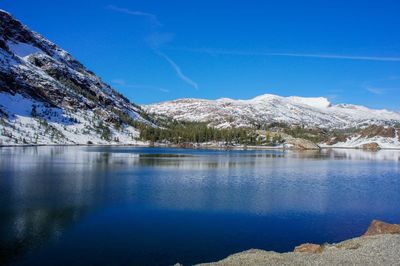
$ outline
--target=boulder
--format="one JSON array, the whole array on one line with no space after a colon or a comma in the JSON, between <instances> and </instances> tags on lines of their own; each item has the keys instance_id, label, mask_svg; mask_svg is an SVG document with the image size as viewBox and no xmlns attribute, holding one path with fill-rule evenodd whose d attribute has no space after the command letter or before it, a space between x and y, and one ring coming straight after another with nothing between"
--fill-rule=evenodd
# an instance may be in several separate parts
<instances>
[{"instance_id":1,"label":"boulder","mask_svg":"<svg viewBox=\"0 0 400 266\"><path fill-rule=\"evenodd\" d=\"M378 151L380 148L379 144L375 142L370 142L372 143L367 143L362 145L361 147L363 150L374 151Z\"/></svg>"},{"instance_id":2,"label":"boulder","mask_svg":"<svg viewBox=\"0 0 400 266\"><path fill-rule=\"evenodd\" d=\"M400 234L400 225L398 224L392 224L386 223L382 221L377 220L373 220L368 229L364 234L363 236L367 236L385 234Z\"/></svg>"},{"instance_id":3,"label":"boulder","mask_svg":"<svg viewBox=\"0 0 400 266\"><path fill-rule=\"evenodd\" d=\"M291 149L308 150L319 150L320 148L318 145L311 141L304 139L298 138L288 137L286 138L285 139L284 137L286 146L290 147Z\"/></svg>"},{"instance_id":4,"label":"boulder","mask_svg":"<svg viewBox=\"0 0 400 266\"><path fill-rule=\"evenodd\" d=\"M400 143L400 129L397 129L397 134L398 140Z\"/></svg>"},{"instance_id":5,"label":"boulder","mask_svg":"<svg viewBox=\"0 0 400 266\"><path fill-rule=\"evenodd\" d=\"M361 137L370 138L378 136L388 138L394 138L396 133L395 132L395 128L391 127L387 127L375 125L371 125L366 128L362 129L360 133L361 135Z\"/></svg>"},{"instance_id":6,"label":"boulder","mask_svg":"<svg viewBox=\"0 0 400 266\"><path fill-rule=\"evenodd\" d=\"M333 138L327 142L327 145L334 145L341 142L346 142L348 139L349 138L345 135L340 135L338 136L337 136Z\"/></svg>"},{"instance_id":7,"label":"boulder","mask_svg":"<svg viewBox=\"0 0 400 266\"><path fill-rule=\"evenodd\" d=\"M323 251L323 247L321 245L309 243L304 243L306 244L302 244L296 247L295 246L294 252L301 253L321 253Z\"/></svg>"}]
</instances>

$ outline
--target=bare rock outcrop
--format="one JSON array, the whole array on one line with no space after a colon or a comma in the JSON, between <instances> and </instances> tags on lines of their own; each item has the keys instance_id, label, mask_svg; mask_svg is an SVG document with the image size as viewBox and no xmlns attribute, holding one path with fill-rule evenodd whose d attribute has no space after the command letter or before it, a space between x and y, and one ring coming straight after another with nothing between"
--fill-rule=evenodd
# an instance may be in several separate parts
<instances>
[{"instance_id":1,"label":"bare rock outcrop","mask_svg":"<svg viewBox=\"0 0 400 266\"><path fill-rule=\"evenodd\" d=\"M370 142L372 143L367 143L362 145L361 147L363 150L372 151L378 151L380 148L379 144L375 142Z\"/></svg>"},{"instance_id":2,"label":"bare rock outcrop","mask_svg":"<svg viewBox=\"0 0 400 266\"><path fill-rule=\"evenodd\" d=\"M286 147L290 148L290 149L309 150L319 150L320 148L317 144L309 140L298 138L291 137L290 135L283 134L282 136L285 142Z\"/></svg>"},{"instance_id":3,"label":"bare rock outcrop","mask_svg":"<svg viewBox=\"0 0 400 266\"><path fill-rule=\"evenodd\" d=\"M396 133L395 128L391 127L387 127L376 125L372 125L360 131L361 137L373 138L372 137L378 136L390 138L394 138Z\"/></svg>"},{"instance_id":4,"label":"bare rock outcrop","mask_svg":"<svg viewBox=\"0 0 400 266\"><path fill-rule=\"evenodd\" d=\"M400 224L391 224L381 221L377 220L373 220L368 229L364 234L363 236L368 236L384 234L400 234Z\"/></svg>"},{"instance_id":5,"label":"bare rock outcrop","mask_svg":"<svg viewBox=\"0 0 400 266\"><path fill-rule=\"evenodd\" d=\"M302 244L296 247L295 246L294 252L303 253L301 252L310 253L319 253L323 251L323 246L316 244L308 243L304 243L306 244Z\"/></svg>"}]
</instances>

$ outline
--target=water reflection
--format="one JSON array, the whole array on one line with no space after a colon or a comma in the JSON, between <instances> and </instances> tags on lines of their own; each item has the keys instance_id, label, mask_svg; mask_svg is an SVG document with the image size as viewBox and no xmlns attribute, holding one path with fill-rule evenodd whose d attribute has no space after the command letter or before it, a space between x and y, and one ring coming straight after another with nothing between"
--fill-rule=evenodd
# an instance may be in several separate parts
<instances>
[{"instance_id":1,"label":"water reflection","mask_svg":"<svg viewBox=\"0 0 400 266\"><path fill-rule=\"evenodd\" d=\"M20 259L34 251L46 246L51 241L63 243L63 235L75 226L79 226L87 215L100 214L115 206L125 206L118 215L140 209L174 212L202 215L208 213L228 213L244 217L263 217L276 223L285 216L290 220L303 216L305 224L312 217L351 216L366 222L372 217L379 218L397 219L400 199L399 165L400 155L398 151L364 152L360 150L331 150L299 152L283 151L223 151L117 147L21 147L21 148L0 148L0 256L3 260ZM255 247L256 239L248 239L234 246ZM135 223L141 220L125 216L120 218ZM222 224L228 223L226 216L218 216ZM246 218L246 226L252 226L253 218ZM216 237L228 239L226 235L215 233ZM128 229L136 234L140 233L134 227ZM251 234L258 234L256 225ZM170 230L178 230L170 224ZM142 252L150 252L152 246ZM117 241L110 237L109 242ZM197 228L188 228L193 232Z\"/></svg>"}]
</instances>

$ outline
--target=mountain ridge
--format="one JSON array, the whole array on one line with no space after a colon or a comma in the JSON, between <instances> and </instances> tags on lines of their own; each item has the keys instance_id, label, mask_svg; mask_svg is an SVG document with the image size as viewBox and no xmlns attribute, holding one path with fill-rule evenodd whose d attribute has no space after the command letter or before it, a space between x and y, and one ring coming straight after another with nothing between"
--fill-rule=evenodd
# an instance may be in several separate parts
<instances>
[{"instance_id":1,"label":"mountain ridge","mask_svg":"<svg viewBox=\"0 0 400 266\"><path fill-rule=\"evenodd\" d=\"M9 13L0 9L0 108L1 124L0 144L60 144L117 143L121 141L125 143L136 143L136 139L140 132L134 127L136 123L150 123L140 106L132 103L125 97L103 81L66 51L36 32L32 31Z\"/></svg>"},{"instance_id":2,"label":"mountain ridge","mask_svg":"<svg viewBox=\"0 0 400 266\"><path fill-rule=\"evenodd\" d=\"M373 110L363 106L344 104L333 105L325 97L302 97L296 96L284 97L271 94L265 94L246 100L237 100L226 98L214 100L187 98L150 105L139 106L133 103L87 68L66 51L36 32L32 31L9 13L0 10L0 145L43 144L147 144L158 142L168 145L174 142L182 146L182 141L197 142L206 140L223 145L280 143L283 139L288 145L292 137L298 138L297 142L302 142L301 137L323 147L356 147L373 142L378 142L380 148L400 148L400 113L384 110ZM331 128L351 129L353 127L363 128L356 135L351 131L336 133ZM226 128L251 128L247 130L219 130ZM201 122L197 124L178 123L179 121Z\"/></svg>"},{"instance_id":3,"label":"mountain ridge","mask_svg":"<svg viewBox=\"0 0 400 266\"><path fill-rule=\"evenodd\" d=\"M270 94L263 94L250 99L239 99L221 98L214 100L190 98L185 98L148 105L142 105L143 109L152 114L166 116L181 121L204 122L216 127L252 127L275 122L301 125L325 128L344 128L356 127L366 125L392 125L400 123L400 113L383 109L371 109L361 105L345 104L331 104L327 98L321 97L308 97L290 96L286 97Z\"/></svg>"}]
</instances>

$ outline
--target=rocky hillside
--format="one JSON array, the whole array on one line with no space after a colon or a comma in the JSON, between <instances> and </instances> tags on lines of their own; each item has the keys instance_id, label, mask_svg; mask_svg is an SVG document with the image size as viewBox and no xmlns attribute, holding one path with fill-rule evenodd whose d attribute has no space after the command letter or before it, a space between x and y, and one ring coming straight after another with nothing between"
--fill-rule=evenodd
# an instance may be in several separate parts
<instances>
[{"instance_id":1,"label":"rocky hillside","mask_svg":"<svg viewBox=\"0 0 400 266\"><path fill-rule=\"evenodd\" d=\"M7 12L0 10L0 144L75 144L98 143L134 143L138 133L135 127L136 123L149 123L140 107L132 103L126 98L104 82L92 72L87 69L67 52L37 33L33 32Z\"/></svg>"},{"instance_id":2,"label":"rocky hillside","mask_svg":"<svg viewBox=\"0 0 400 266\"><path fill-rule=\"evenodd\" d=\"M150 134L146 140L158 139L152 135L154 127L149 117L154 115L163 129L175 125L176 121L201 122L218 129L239 128L264 129L260 136L248 136L255 143L268 141L264 136L276 134L283 136L287 145L301 148L332 147L363 147L367 149L390 148L400 148L400 113L383 110L374 110L361 106L343 104L333 105L325 98L282 97L268 94L248 100L219 99L215 100L191 99L183 99L140 107L134 104L103 81L65 51L39 34L32 31L5 11L0 10L0 145L27 144L114 144L118 143L129 144L138 143L139 129L146 129ZM206 129L196 135L210 137ZM181 128L178 130L160 133L180 134ZM218 138L230 142L223 135L228 132L217 132L223 134ZM165 142L165 134L160 134L159 139ZM191 128L203 129L200 125L194 124ZM340 128L340 133L331 131ZM238 138L245 139L242 133ZM202 142L200 136L196 142ZM186 132L191 127L186 126ZM183 136L176 136L179 140Z\"/></svg>"},{"instance_id":3,"label":"rocky hillside","mask_svg":"<svg viewBox=\"0 0 400 266\"><path fill-rule=\"evenodd\" d=\"M361 106L345 104L332 105L326 98L283 97L267 94L248 100L236 100L224 98L215 100L195 99L184 99L143 106L143 109L158 117L174 119L179 121L200 122L206 123L210 126L218 128L229 128L234 127L267 129L272 127L286 133L285 142L290 145L299 146L299 141L303 143L308 140L321 147L364 148L374 147L374 149L385 148L400 148L400 113L386 110L375 110ZM296 140L292 143L286 140ZM311 142L305 146L310 147ZM290 137L297 137L297 140Z\"/></svg>"},{"instance_id":4,"label":"rocky hillside","mask_svg":"<svg viewBox=\"0 0 400 266\"><path fill-rule=\"evenodd\" d=\"M361 106L346 104L333 105L325 98L281 97L276 95L266 94L247 100L236 100L225 98L215 100L195 99L180 99L172 101L143 106L144 109L153 114L165 116L173 118L177 120L186 121L206 122L215 127L247 127L260 126L274 122L290 124L304 125L312 127L327 128L350 128L373 124L378 125L392 125L400 123L400 113L386 110L374 110Z\"/></svg>"},{"instance_id":5,"label":"rocky hillside","mask_svg":"<svg viewBox=\"0 0 400 266\"><path fill-rule=\"evenodd\" d=\"M385 126L371 125L365 127L359 128L332 138L328 141L322 144L321 146L332 147L351 148L355 147L360 148L367 150L376 150L382 148L393 148L400 149L400 126Z\"/></svg>"}]
</instances>

